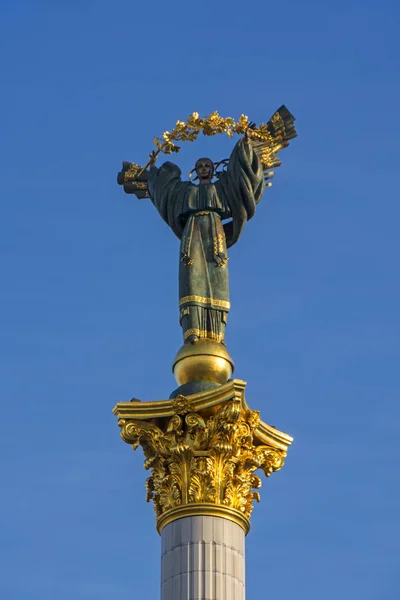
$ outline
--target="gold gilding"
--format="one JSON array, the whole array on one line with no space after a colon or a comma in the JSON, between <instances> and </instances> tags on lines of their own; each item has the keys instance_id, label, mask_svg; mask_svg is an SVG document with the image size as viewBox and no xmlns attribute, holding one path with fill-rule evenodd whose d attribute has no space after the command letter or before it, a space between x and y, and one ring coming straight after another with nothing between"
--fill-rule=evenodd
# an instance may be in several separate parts
<instances>
[{"instance_id":1,"label":"gold gilding","mask_svg":"<svg viewBox=\"0 0 400 600\"><path fill-rule=\"evenodd\" d=\"M218 299L214 298L209 298L196 295L192 295L188 296L185 296L179 299L179 305L181 306L185 304L196 303L203 304L207 306L211 306L217 308L228 310L230 309L230 302L228 301Z\"/></svg>"},{"instance_id":2,"label":"gold gilding","mask_svg":"<svg viewBox=\"0 0 400 600\"><path fill-rule=\"evenodd\" d=\"M179 385L194 381L207 381L225 384L231 376L234 370L234 363L225 346L219 343L210 339L201 339L193 344L184 344L176 356L173 365L173 371L176 379ZM198 333L199 330L188 330L185 335L189 332L201 337Z\"/></svg>"},{"instance_id":3,"label":"gold gilding","mask_svg":"<svg viewBox=\"0 0 400 600\"><path fill-rule=\"evenodd\" d=\"M217 333L211 330L202 330L198 328L188 328L184 333L184 341L188 340L192 336L194 335L204 341L211 342L215 342L219 343L224 341L224 333Z\"/></svg>"},{"instance_id":4,"label":"gold gilding","mask_svg":"<svg viewBox=\"0 0 400 600\"><path fill-rule=\"evenodd\" d=\"M156 526L157 530L160 534L165 526L178 519L186 517L199 516L206 516L221 517L229 520L239 525L244 531L246 535L250 529L250 520L240 511L223 505L210 503L202 503L196 504L194 503L176 507L164 513L157 519Z\"/></svg>"},{"instance_id":5,"label":"gold gilding","mask_svg":"<svg viewBox=\"0 0 400 600\"><path fill-rule=\"evenodd\" d=\"M237 523L248 533L254 500L259 501L259 494L256 490L261 487L261 478L254 472L260 468L267 477L281 468L292 438L261 421L258 411L249 410L244 397L244 382L234 380L218 389L185 397L181 396L167 401L119 403L113 411L119 418L122 439L135 449L141 444L145 457L145 469L152 471L146 482L147 501L152 501L157 516L157 528L159 532L170 522L183 517L197 515L208 515L224 517Z\"/></svg>"}]
</instances>

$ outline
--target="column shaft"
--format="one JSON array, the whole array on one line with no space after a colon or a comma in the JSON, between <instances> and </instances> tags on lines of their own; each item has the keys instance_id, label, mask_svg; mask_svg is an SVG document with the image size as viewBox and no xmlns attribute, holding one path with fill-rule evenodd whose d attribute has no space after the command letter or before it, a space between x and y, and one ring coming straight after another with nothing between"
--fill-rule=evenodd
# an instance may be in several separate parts
<instances>
[{"instance_id":1,"label":"column shaft","mask_svg":"<svg viewBox=\"0 0 400 600\"><path fill-rule=\"evenodd\" d=\"M237 524L221 517L203 516L193 516L179 519L165 526L161 534L162 554L161 577L161 600L245 600L245 537L243 529Z\"/></svg>"}]
</instances>

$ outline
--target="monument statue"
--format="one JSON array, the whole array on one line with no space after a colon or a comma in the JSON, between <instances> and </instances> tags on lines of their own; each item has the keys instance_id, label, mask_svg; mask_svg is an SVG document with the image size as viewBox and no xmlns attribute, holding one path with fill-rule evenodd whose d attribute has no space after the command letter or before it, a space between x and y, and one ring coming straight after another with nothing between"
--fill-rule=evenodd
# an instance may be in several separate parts
<instances>
[{"instance_id":1,"label":"monument statue","mask_svg":"<svg viewBox=\"0 0 400 600\"><path fill-rule=\"evenodd\" d=\"M196 344L200 339L225 344L225 329L230 308L228 276L228 260L227 249L237 242L248 220L253 217L255 210L272 175L267 169L280 164L275 154L296 136L293 117L283 105L267 124L258 128L245 117L236 125L232 119L223 119L216 113L201 121L196 112L186 124L178 121L174 136L168 132L164 135L164 144L170 152L180 150L174 145L173 140L192 141L201 128L206 135L225 132L245 134L236 144L229 159L215 164L208 158L198 158L194 169L198 185L191 181L182 181L180 168L172 162L166 162L157 169L156 162L158 153L165 150L158 140L158 151L153 151L145 170L132 163L123 163L123 170L119 175L118 182L123 184L126 192L150 198L160 215L180 240L179 297L179 318L183 333L184 343Z\"/></svg>"},{"instance_id":2,"label":"monument statue","mask_svg":"<svg viewBox=\"0 0 400 600\"><path fill-rule=\"evenodd\" d=\"M178 121L172 131L154 139L156 150L151 153L145 167L125 161L117 179L127 193L149 199L180 241L179 294L179 316L183 334L183 343L174 360L172 369L179 386L165 400L118 402L114 409L122 439L135 450L141 445L145 457L144 468L150 472L146 482L146 500L153 503L156 516L156 527L162 538L161 600L203 598L245 600L245 536L248 532L254 503L260 501L260 470L267 477L283 467L292 437L261 420L259 411L250 409L245 397L246 382L232 377L234 365L225 345L225 330L230 307L228 277L228 248L237 242L247 222L254 216L256 207L280 162L277 155L296 135L293 115L282 105L267 123L257 126L244 115L236 122L215 112L203 119L195 112L184 122ZM200 133L210 136L223 133L240 136L228 159L213 162L210 158L199 158L187 181L183 180L180 168L171 161L156 167L157 155L180 152L177 142L194 141Z\"/></svg>"}]
</instances>

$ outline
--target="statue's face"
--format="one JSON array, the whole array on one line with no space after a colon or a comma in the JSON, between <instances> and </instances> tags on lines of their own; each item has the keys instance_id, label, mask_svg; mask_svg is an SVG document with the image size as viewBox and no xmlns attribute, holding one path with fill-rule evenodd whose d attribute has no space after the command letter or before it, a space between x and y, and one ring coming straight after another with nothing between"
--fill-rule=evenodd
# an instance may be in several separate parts
<instances>
[{"instance_id":1,"label":"statue's face","mask_svg":"<svg viewBox=\"0 0 400 600\"><path fill-rule=\"evenodd\" d=\"M196 163L195 167L197 175L201 183L202 182L210 181L213 175L214 167L213 163L210 159L206 158L200 158Z\"/></svg>"}]
</instances>

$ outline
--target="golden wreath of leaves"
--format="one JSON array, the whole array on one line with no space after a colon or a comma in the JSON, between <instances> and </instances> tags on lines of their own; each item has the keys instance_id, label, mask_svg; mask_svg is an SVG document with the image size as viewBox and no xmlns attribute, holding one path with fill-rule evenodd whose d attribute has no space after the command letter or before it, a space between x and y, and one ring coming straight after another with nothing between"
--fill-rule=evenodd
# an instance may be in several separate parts
<instances>
[{"instance_id":1,"label":"golden wreath of leaves","mask_svg":"<svg viewBox=\"0 0 400 600\"><path fill-rule=\"evenodd\" d=\"M182 149L176 142L195 141L201 132L208 137L225 133L231 138L235 134L245 134L250 125L249 117L242 114L237 122L231 117L222 117L215 111L202 119L197 112L193 112L185 122L178 120L172 131L164 131L162 138L154 137L154 143L157 149L153 154L157 156L160 152L167 154L177 153ZM276 161L275 153L284 147L282 143L282 133L277 133L273 136L268 128L268 123L262 123L258 126L251 125L251 139L262 145L261 152L257 152L265 169L279 165L281 161ZM147 189L147 184L137 181L150 165L152 161L148 161L144 167L132 162L129 169L125 174L125 181L132 181L140 189ZM281 117L277 111L270 120L274 126L280 126L283 122Z\"/></svg>"},{"instance_id":2,"label":"golden wreath of leaves","mask_svg":"<svg viewBox=\"0 0 400 600\"><path fill-rule=\"evenodd\" d=\"M207 136L212 136L225 133L231 138L234 134L244 134L248 128L249 124L249 119L246 115L242 114L237 122L231 117L221 117L216 110L208 116L201 118L197 112L192 113L188 118L186 122L181 121L177 121L173 130L164 132L162 138L154 137L154 143L160 153L170 154L179 152L181 148L175 142L195 141L201 132ZM273 140L266 124L262 124L258 127L252 128L251 137L258 140L268 142Z\"/></svg>"}]
</instances>

